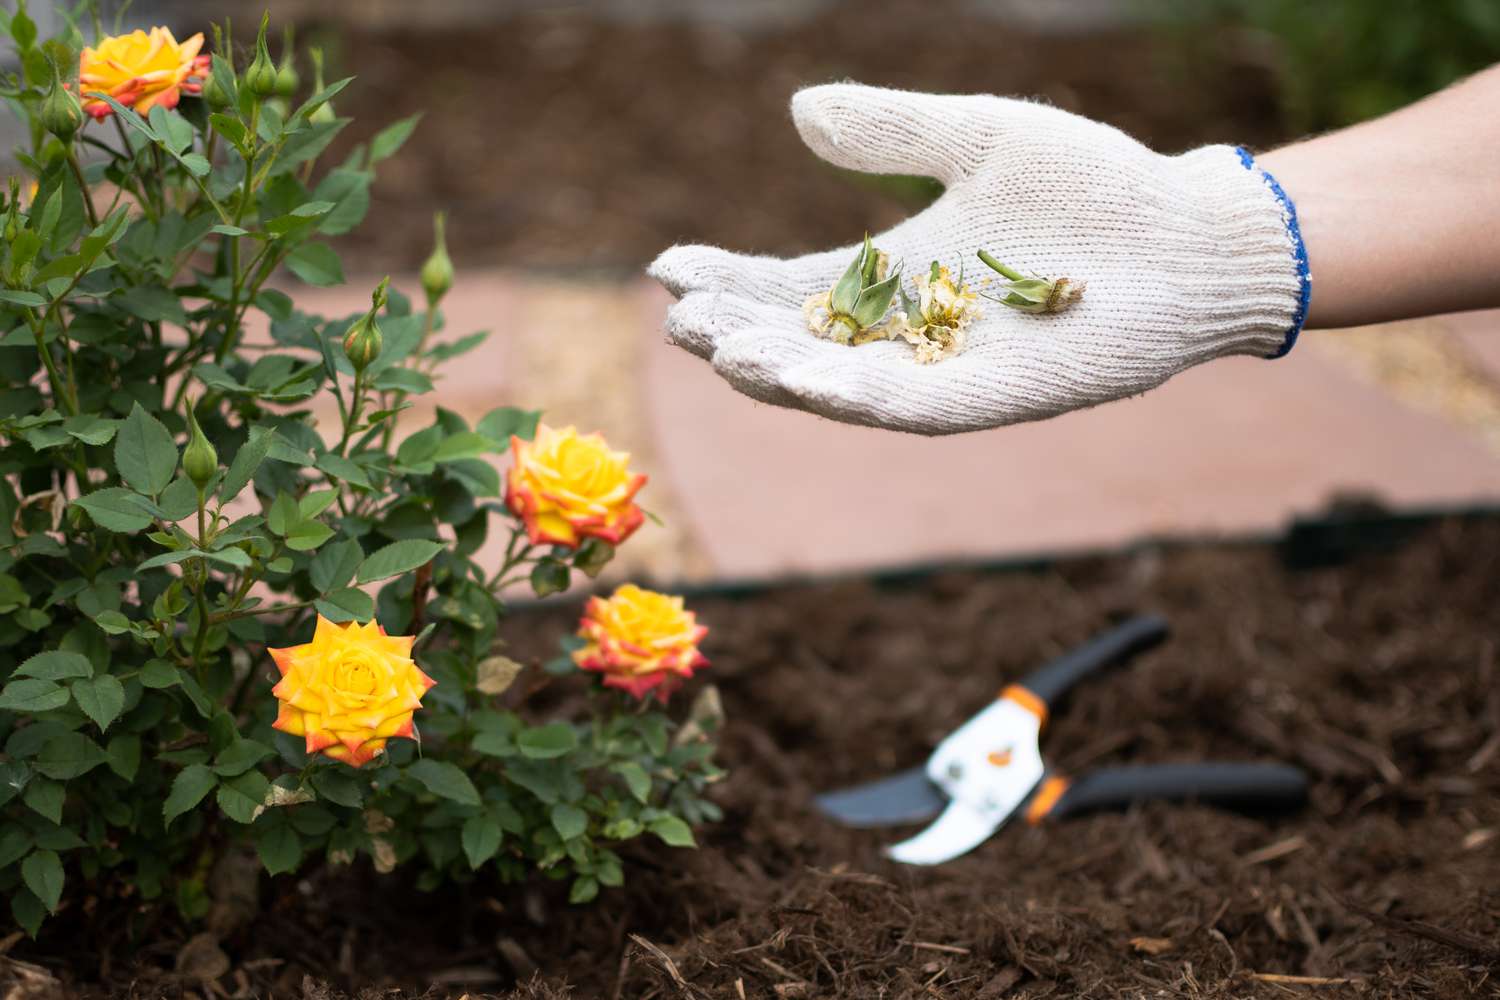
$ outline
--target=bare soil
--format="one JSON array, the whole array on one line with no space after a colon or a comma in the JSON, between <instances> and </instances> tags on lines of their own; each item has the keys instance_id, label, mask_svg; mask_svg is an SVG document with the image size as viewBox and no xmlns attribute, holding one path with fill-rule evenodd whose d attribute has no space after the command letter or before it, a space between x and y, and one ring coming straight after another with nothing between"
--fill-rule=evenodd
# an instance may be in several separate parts
<instances>
[{"instance_id":1,"label":"bare soil","mask_svg":"<svg viewBox=\"0 0 1500 1000\"><path fill-rule=\"evenodd\" d=\"M1004 570L967 570L696 597L729 718L721 753L731 775L716 791L727 815L693 852L646 848L630 852L626 885L586 908L568 907L552 883L512 888L487 883L429 895L367 871L263 882L261 916L222 944L233 966L210 989L243 996L431 996L724 997L902 997L1281 997L1312 990L1318 996L1500 996L1500 681L1494 620L1500 593L1500 516L1300 533L1293 544L1192 544ZM935 869L902 868L881 857L885 835L836 828L809 810L810 794L914 763L1000 686L1129 612L1163 612L1175 628L1168 644L1076 690L1044 735L1044 754L1066 772L1112 762L1217 758L1295 762L1314 776L1310 803L1291 815L1259 816L1160 803L1001 832L971 855ZM143 949L110 923L14 948L13 956L41 963L86 992L147 997L205 988L171 972L188 935L164 917ZM547 655L576 610L565 606L520 614L512 623L513 651L531 660Z\"/></svg>"},{"instance_id":2,"label":"bare soil","mask_svg":"<svg viewBox=\"0 0 1500 1000\"><path fill-rule=\"evenodd\" d=\"M568 4L486 25L379 33L346 23L303 32L329 48L335 76L358 75L336 104L356 121L332 153L333 159L395 118L423 110L425 117L407 148L382 167L370 224L346 245L365 268L413 268L426 256L432 209L447 208L457 265L635 271L675 241L707 242L756 252L786 254L838 245L890 226L934 193L930 185L858 177L823 164L801 144L789 117L789 98L802 85L844 80L938 92L987 92L1037 98L1109 122L1167 153L1214 141L1262 146L1282 140L1271 64L1262 42L1233 32L1205 32L1189 39L1141 29L1038 35L986 15L957 0L875 0L836 6L812 20L749 33L695 24L600 20Z\"/></svg>"}]
</instances>

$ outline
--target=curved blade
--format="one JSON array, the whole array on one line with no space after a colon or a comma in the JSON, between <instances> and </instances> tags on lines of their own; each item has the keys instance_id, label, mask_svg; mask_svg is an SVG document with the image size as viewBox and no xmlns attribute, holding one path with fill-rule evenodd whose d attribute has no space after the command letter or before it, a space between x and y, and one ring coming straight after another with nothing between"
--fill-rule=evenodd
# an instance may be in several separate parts
<instances>
[{"instance_id":1,"label":"curved blade","mask_svg":"<svg viewBox=\"0 0 1500 1000\"><path fill-rule=\"evenodd\" d=\"M921 822L938 814L948 802L948 798L928 777L924 767L916 767L889 777L857 786L824 793L815 797L815 805L827 816L844 825L859 828L891 826Z\"/></svg>"},{"instance_id":2,"label":"curved blade","mask_svg":"<svg viewBox=\"0 0 1500 1000\"><path fill-rule=\"evenodd\" d=\"M956 800L950 803L937 820L920 833L909 839L886 848L886 854L898 862L915 865L934 865L943 863L970 851L990 837L1004 820L1005 815L981 810L965 802Z\"/></svg>"}]
</instances>

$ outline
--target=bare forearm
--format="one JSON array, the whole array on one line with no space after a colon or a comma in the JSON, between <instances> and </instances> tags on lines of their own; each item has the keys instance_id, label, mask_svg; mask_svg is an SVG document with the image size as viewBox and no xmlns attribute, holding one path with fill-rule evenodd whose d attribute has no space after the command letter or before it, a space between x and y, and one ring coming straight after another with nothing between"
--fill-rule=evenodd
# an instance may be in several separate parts
<instances>
[{"instance_id":1,"label":"bare forearm","mask_svg":"<svg viewBox=\"0 0 1500 1000\"><path fill-rule=\"evenodd\" d=\"M1313 277L1308 327L1340 327L1439 313L1500 306L1500 69L1499 65L1409 107L1375 120L1279 149L1257 158L1277 179L1295 202Z\"/></svg>"}]
</instances>

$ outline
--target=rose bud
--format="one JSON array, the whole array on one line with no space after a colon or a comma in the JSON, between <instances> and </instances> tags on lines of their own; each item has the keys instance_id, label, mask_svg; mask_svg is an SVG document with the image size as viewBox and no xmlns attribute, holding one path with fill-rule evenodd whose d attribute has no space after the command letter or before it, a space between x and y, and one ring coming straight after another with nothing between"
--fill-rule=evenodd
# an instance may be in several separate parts
<instances>
[{"instance_id":1,"label":"rose bud","mask_svg":"<svg viewBox=\"0 0 1500 1000\"><path fill-rule=\"evenodd\" d=\"M51 87L39 110L39 121L45 129L65 144L71 141L84 119L84 113L81 104L73 93L62 85L57 67L54 62L51 66Z\"/></svg>"},{"instance_id":2,"label":"rose bud","mask_svg":"<svg viewBox=\"0 0 1500 1000\"><path fill-rule=\"evenodd\" d=\"M435 307L452 286L454 279L454 269L446 247L445 236L445 213L437 212L434 216L434 248L420 270L420 280L430 309Z\"/></svg>"},{"instance_id":3,"label":"rose bud","mask_svg":"<svg viewBox=\"0 0 1500 1000\"><path fill-rule=\"evenodd\" d=\"M685 609L683 598L659 593L624 583L607 599L593 596L587 604L577 634L586 644L572 653L574 662L582 669L601 673L604 685L622 689L638 699L655 697L665 704L669 695L697 670L709 664L697 647L709 630L697 624L695 614Z\"/></svg>"},{"instance_id":4,"label":"rose bud","mask_svg":"<svg viewBox=\"0 0 1500 1000\"><path fill-rule=\"evenodd\" d=\"M183 469L201 495L218 470L218 456L212 444L203 433L196 418L194 405L189 401L188 410L189 440L182 459Z\"/></svg>"},{"instance_id":5,"label":"rose bud","mask_svg":"<svg viewBox=\"0 0 1500 1000\"><path fill-rule=\"evenodd\" d=\"M352 323L346 332L343 341L344 351L357 372L361 372L378 358L383 346L383 336L376 318L378 312L386 305L389 276L382 280L372 296L372 307L364 316Z\"/></svg>"},{"instance_id":6,"label":"rose bud","mask_svg":"<svg viewBox=\"0 0 1500 1000\"><path fill-rule=\"evenodd\" d=\"M359 768L383 752L389 737L417 738L412 713L421 706L421 698L436 682L422 671L411 658L414 637L391 637L375 622L338 625L318 615L313 641L299 646L268 650L282 677L271 691L281 704L273 728L305 739L306 753L320 753Z\"/></svg>"},{"instance_id":7,"label":"rose bud","mask_svg":"<svg viewBox=\"0 0 1500 1000\"><path fill-rule=\"evenodd\" d=\"M295 67L295 56L293 42L293 27L289 25L284 29L282 62L277 70L274 92L277 97L289 99L295 94L300 84L300 78Z\"/></svg>"},{"instance_id":8,"label":"rose bud","mask_svg":"<svg viewBox=\"0 0 1500 1000\"><path fill-rule=\"evenodd\" d=\"M900 271L888 277L889 256L873 247L867 234L862 247L837 284L828 292L810 297L804 304L804 315L810 330L818 336L841 344L856 345L890 337L889 329L880 326L900 285Z\"/></svg>"},{"instance_id":9,"label":"rose bud","mask_svg":"<svg viewBox=\"0 0 1500 1000\"><path fill-rule=\"evenodd\" d=\"M977 255L981 261L1009 280L998 287L1006 293L1003 297L985 296L985 297L1019 311L1036 314L1060 312L1082 297L1087 283L1064 277L1052 280L1034 276L1028 277L1002 263L985 250L980 250Z\"/></svg>"},{"instance_id":10,"label":"rose bud","mask_svg":"<svg viewBox=\"0 0 1500 1000\"><path fill-rule=\"evenodd\" d=\"M256 55L244 74L244 82L254 95L261 98L271 97L276 93L278 72L270 56L266 40L270 13L265 13L262 18L256 44Z\"/></svg>"},{"instance_id":11,"label":"rose bud","mask_svg":"<svg viewBox=\"0 0 1500 1000\"><path fill-rule=\"evenodd\" d=\"M315 95L325 90L323 52L321 48L309 48L309 55L313 63L314 71L314 82L313 91ZM326 100L319 103L309 114L309 121L315 124L325 124L335 120L336 116L331 102Z\"/></svg>"}]
</instances>

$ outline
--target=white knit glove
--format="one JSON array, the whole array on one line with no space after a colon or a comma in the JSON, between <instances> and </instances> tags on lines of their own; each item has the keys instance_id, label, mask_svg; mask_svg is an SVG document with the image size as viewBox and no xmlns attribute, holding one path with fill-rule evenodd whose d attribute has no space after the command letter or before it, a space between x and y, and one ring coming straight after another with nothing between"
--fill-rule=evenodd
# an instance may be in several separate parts
<instances>
[{"instance_id":1,"label":"white knit glove","mask_svg":"<svg viewBox=\"0 0 1500 1000\"><path fill-rule=\"evenodd\" d=\"M967 349L955 357L923 366L905 341L883 341L852 347L817 338L808 329L802 306L809 296L830 290L858 251L854 246L792 259L744 256L707 246L673 246L649 270L679 299L666 318L671 341L707 359L734 387L758 400L808 410L834 419L925 434L953 433L1042 418L1141 392L1196 363L1233 353L1276 357L1290 349L1306 312L1310 284L1293 206L1273 180L1233 146L1209 146L1171 157L1157 154L1114 128L1042 104L987 96L939 96L841 84L802 89L791 101L795 123L806 145L834 164L862 171L928 175L946 184L946 191L932 206L872 240L911 276L937 260L972 280L997 277L974 258L981 247L1018 270L1087 282L1084 298L1058 314L1031 315L982 299L983 315L969 330Z\"/></svg>"}]
</instances>

